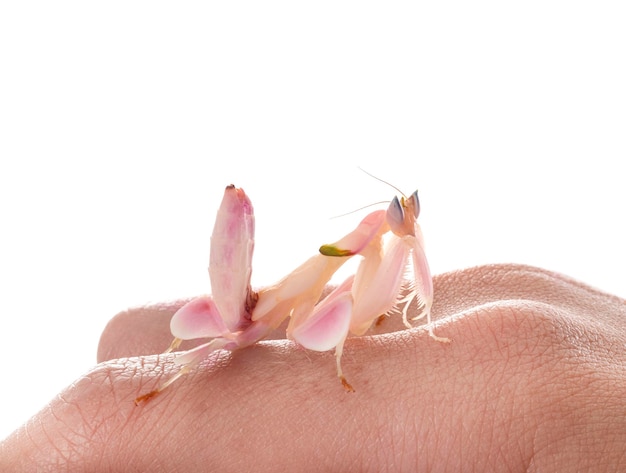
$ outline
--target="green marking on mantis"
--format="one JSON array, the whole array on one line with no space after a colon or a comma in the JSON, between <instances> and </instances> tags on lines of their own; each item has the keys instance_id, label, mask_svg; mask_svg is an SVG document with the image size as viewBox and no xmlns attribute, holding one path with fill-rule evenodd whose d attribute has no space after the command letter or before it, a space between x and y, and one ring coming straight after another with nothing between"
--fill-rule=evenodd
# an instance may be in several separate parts
<instances>
[{"instance_id":1,"label":"green marking on mantis","mask_svg":"<svg viewBox=\"0 0 626 473\"><path fill-rule=\"evenodd\" d=\"M355 254L350 250L344 250L332 245L322 245L319 249L319 251L322 255L336 257L341 257L352 256Z\"/></svg>"}]
</instances>

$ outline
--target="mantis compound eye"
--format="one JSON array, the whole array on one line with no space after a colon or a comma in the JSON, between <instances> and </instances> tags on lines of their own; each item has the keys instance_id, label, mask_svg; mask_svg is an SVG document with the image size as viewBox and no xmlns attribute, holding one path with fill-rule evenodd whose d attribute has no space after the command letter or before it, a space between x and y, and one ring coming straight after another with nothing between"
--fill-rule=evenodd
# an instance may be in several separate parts
<instances>
[{"instance_id":1,"label":"mantis compound eye","mask_svg":"<svg viewBox=\"0 0 626 473\"><path fill-rule=\"evenodd\" d=\"M420 211L420 205L418 195L418 191L416 190L407 201L407 207L409 207L412 209L415 220L419 217Z\"/></svg>"},{"instance_id":2,"label":"mantis compound eye","mask_svg":"<svg viewBox=\"0 0 626 473\"><path fill-rule=\"evenodd\" d=\"M399 235L403 233L404 226L405 214L403 206L399 199L395 195L389 206L387 211L386 218L387 222L394 233Z\"/></svg>"}]
</instances>

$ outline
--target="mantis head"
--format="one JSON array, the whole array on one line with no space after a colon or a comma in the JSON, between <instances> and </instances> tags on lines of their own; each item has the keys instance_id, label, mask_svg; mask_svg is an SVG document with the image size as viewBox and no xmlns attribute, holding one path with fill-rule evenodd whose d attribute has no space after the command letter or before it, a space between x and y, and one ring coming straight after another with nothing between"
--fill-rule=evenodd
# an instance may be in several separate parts
<instances>
[{"instance_id":1,"label":"mantis head","mask_svg":"<svg viewBox=\"0 0 626 473\"><path fill-rule=\"evenodd\" d=\"M392 200L388 208L386 215L387 222L393 233L399 236L410 235L415 235L414 227L420 212L420 206L417 189L410 197L401 196L399 200L396 195Z\"/></svg>"}]
</instances>

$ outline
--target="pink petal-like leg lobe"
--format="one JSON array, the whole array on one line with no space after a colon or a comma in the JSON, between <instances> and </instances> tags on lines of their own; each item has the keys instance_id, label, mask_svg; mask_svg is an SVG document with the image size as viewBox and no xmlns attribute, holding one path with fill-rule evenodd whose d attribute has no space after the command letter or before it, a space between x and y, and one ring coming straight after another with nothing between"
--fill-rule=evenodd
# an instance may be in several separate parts
<instances>
[{"instance_id":1,"label":"pink petal-like leg lobe","mask_svg":"<svg viewBox=\"0 0 626 473\"><path fill-rule=\"evenodd\" d=\"M347 337L352 309L352 294L348 291L340 294L333 298L327 303L322 302L316 307L310 317L303 322L300 326L294 328L291 333L291 338L305 348L317 351L326 351L335 347Z\"/></svg>"},{"instance_id":2,"label":"pink petal-like leg lobe","mask_svg":"<svg viewBox=\"0 0 626 473\"><path fill-rule=\"evenodd\" d=\"M228 332L228 329L224 323L212 296L202 296L192 300L180 308L173 316L170 322L170 329L173 336L182 340L187 340L199 338L212 338L221 336Z\"/></svg>"}]
</instances>

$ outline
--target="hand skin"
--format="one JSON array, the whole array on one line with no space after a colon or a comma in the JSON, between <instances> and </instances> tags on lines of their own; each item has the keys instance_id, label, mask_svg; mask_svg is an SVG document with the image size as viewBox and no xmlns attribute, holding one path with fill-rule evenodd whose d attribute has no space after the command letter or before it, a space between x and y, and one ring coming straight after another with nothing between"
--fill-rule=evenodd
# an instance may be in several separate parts
<instances>
[{"instance_id":1,"label":"hand skin","mask_svg":"<svg viewBox=\"0 0 626 473\"><path fill-rule=\"evenodd\" d=\"M598 291L560 275L527 266L495 265L463 270L436 276L433 315L437 322L436 334L454 339L449 345L432 340L423 327L403 331L395 319L386 320L375 335L348 340L342 366L356 393L345 393L336 377L333 354L306 351L285 340L268 340L233 354L220 352L156 397L137 407L132 401L176 372L172 355L155 355L171 342L168 326L170 316L181 303L130 310L113 318L102 335L96 368L75 382L0 446L0 471L79 472L312 471L328 472L457 471L626 471L626 301Z\"/></svg>"}]
</instances>

